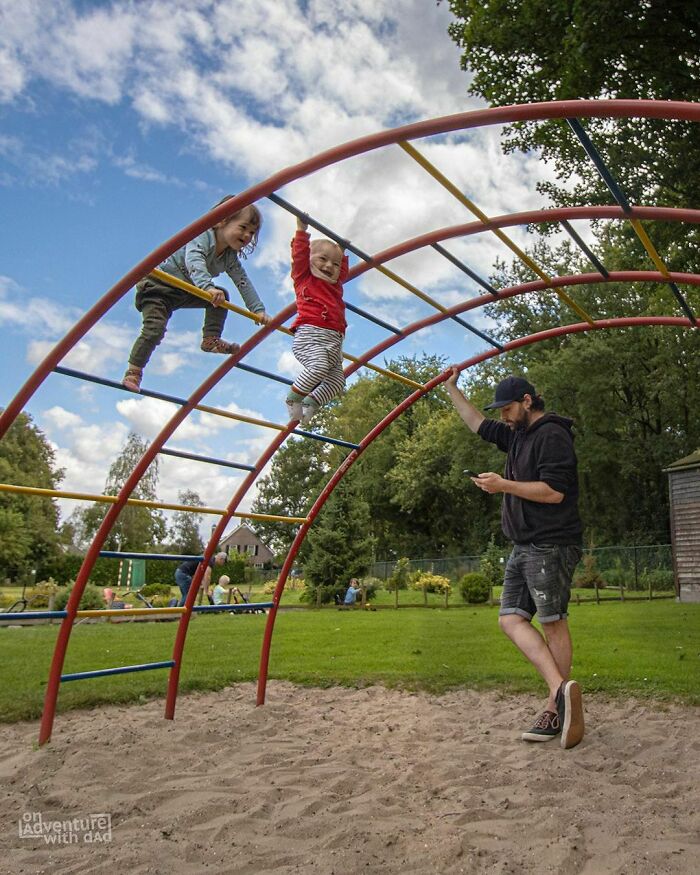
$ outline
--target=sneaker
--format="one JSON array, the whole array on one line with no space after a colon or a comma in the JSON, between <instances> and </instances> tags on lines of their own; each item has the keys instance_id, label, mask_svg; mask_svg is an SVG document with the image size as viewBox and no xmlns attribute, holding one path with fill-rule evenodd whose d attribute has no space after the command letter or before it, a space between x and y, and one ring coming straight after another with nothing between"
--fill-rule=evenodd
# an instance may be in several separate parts
<instances>
[{"instance_id":1,"label":"sneaker","mask_svg":"<svg viewBox=\"0 0 700 875\"><path fill-rule=\"evenodd\" d=\"M126 371L124 376L121 382L124 387L131 391L136 392L140 392L140 386L143 374L142 370L133 366L129 366Z\"/></svg>"},{"instance_id":2,"label":"sneaker","mask_svg":"<svg viewBox=\"0 0 700 875\"><path fill-rule=\"evenodd\" d=\"M561 748L569 749L579 744L584 735L584 717L580 685L575 681L565 681L560 687L555 698L562 733L561 738Z\"/></svg>"},{"instance_id":3,"label":"sneaker","mask_svg":"<svg viewBox=\"0 0 700 875\"><path fill-rule=\"evenodd\" d=\"M287 400L286 405L288 413L290 420L299 421L302 419L303 414L303 410L302 403L298 401L293 401Z\"/></svg>"},{"instance_id":4,"label":"sneaker","mask_svg":"<svg viewBox=\"0 0 700 875\"><path fill-rule=\"evenodd\" d=\"M538 718L532 728L528 731L522 733L521 738L526 741L541 742L551 741L561 733L561 725L559 716L556 712L548 711L544 711Z\"/></svg>"},{"instance_id":5,"label":"sneaker","mask_svg":"<svg viewBox=\"0 0 700 875\"><path fill-rule=\"evenodd\" d=\"M319 411L320 407L316 402L307 400L302 405L302 410L301 425L305 427L309 425L314 415Z\"/></svg>"},{"instance_id":6,"label":"sneaker","mask_svg":"<svg viewBox=\"0 0 700 875\"><path fill-rule=\"evenodd\" d=\"M222 338L214 336L208 336L203 338L201 345L201 349L206 352L225 354L236 354L240 349L240 345L236 343L230 343L223 340Z\"/></svg>"}]
</instances>

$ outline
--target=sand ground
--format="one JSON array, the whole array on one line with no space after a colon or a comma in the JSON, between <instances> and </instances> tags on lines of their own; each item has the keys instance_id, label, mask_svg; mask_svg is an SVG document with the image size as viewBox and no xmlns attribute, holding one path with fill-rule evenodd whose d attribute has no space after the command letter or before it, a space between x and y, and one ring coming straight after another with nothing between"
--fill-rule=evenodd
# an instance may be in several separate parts
<instances>
[{"instance_id":1,"label":"sand ground","mask_svg":"<svg viewBox=\"0 0 700 875\"><path fill-rule=\"evenodd\" d=\"M700 872L700 708L586 696L587 732L580 746L566 752L555 742L532 745L519 741L519 730L528 727L541 704L536 698L459 690L440 696L400 692L377 687L312 689L271 682L265 707L256 709L254 685L242 684L220 692L182 696L173 722L162 719L163 701L58 715L51 744L36 750L37 723L4 726L0 773L0 872L17 873L335 873L558 873L584 875L693 875ZM43 837L19 836L19 824L39 815L46 822L75 820L72 844L48 844ZM111 815L110 841L85 841L88 815L100 813Z\"/></svg>"}]
</instances>

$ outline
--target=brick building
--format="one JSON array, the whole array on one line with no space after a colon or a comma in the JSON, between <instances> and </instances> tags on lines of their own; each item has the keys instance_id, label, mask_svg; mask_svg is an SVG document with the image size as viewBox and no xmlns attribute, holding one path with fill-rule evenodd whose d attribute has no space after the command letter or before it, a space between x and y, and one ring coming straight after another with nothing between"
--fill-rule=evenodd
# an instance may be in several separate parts
<instances>
[{"instance_id":1,"label":"brick building","mask_svg":"<svg viewBox=\"0 0 700 875\"><path fill-rule=\"evenodd\" d=\"M273 561L274 554L245 521L220 541L219 548L228 553L236 552L247 556L251 564L261 568L265 563Z\"/></svg>"}]
</instances>

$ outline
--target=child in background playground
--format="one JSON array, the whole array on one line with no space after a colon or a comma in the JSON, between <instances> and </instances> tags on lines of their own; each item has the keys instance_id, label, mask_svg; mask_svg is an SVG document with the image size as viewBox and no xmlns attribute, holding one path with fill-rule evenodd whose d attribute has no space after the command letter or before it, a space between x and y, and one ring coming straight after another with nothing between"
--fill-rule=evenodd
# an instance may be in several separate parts
<instances>
[{"instance_id":1,"label":"child in background playground","mask_svg":"<svg viewBox=\"0 0 700 875\"><path fill-rule=\"evenodd\" d=\"M231 589L230 578L226 575L222 575L219 579L213 590L212 600L212 604L217 605L225 604L227 601L227 587L230 593Z\"/></svg>"},{"instance_id":2,"label":"child in background playground","mask_svg":"<svg viewBox=\"0 0 700 875\"><path fill-rule=\"evenodd\" d=\"M298 217L296 234L292 242L292 273L297 305L297 316L290 329L294 334L293 355L305 368L296 379L287 397L287 407L290 418L307 425L317 411L345 389L345 380L342 364L342 344L346 326L342 284L348 274L348 261L339 245L327 239L310 240L307 223Z\"/></svg>"},{"instance_id":3,"label":"child in background playground","mask_svg":"<svg viewBox=\"0 0 700 875\"><path fill-rule=\"evenodd\" d=\"M214 284L213 277L226 272L237 287L248 309L259 316L264 325L268 320L264 306L239 260L254 251L263 219L257 207L251 205L233 213L182 247L160 265L159 269L213 294L210 302L149 276L137 283L135 305L142 314L142 330L132 348L127 369L121 384L133 391L139 391L144 368L156 347L164 337L169 319L175 310L186 308L204 308L205 312L201 349L206 352L233 354L239 350L239 344L224 341L221 336L228 311L221 305L229 299L228 292ZM218 202L217 207L234 196L228 194Z\"/></svg>"}]
</instances>

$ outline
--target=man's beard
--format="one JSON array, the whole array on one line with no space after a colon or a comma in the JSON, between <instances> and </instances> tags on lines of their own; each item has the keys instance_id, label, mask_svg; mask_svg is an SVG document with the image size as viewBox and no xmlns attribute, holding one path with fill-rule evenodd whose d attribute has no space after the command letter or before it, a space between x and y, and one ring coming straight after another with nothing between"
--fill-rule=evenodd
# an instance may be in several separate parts
<instances>
[{"instance_id":1,"label":"man's beard","mask_svg":"<svg viewBox=\"0 0 700 875\"><path fill-rule=\"evenodd\" d=\"M514 431L521 430L525 430L529 427L531 420L530 411L523 409L518 419L507 423L510 428Z\"/></svg>"}]
</instances>

